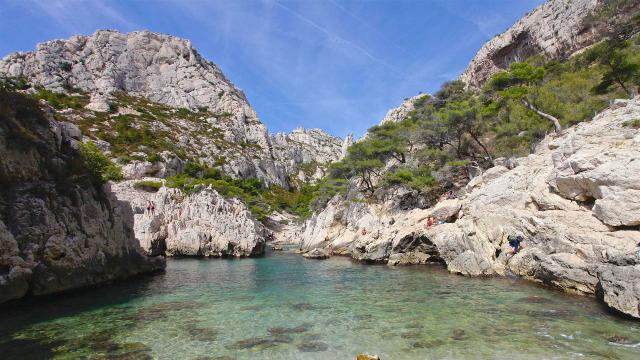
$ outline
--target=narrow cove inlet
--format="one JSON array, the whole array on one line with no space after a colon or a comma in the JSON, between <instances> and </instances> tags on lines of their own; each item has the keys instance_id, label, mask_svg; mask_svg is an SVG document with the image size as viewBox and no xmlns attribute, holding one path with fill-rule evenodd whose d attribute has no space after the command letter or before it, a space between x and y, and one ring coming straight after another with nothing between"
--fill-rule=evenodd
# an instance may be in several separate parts
<instances>
[{"instance_id":1,"label":"narrow cove inlet","mask_svg":"<svg viewBox=\"0 0 640 360\"><path fill-rule=\"evenodd\" d=\"M0 1L0 360L193 360L640 359L640 0L313 0L175 1L80 0Z\"/></svg>"},{"instance_id":2,"label":"narrow cove inlet","mask_svg":"<svg viewBox=\"0 0 640 360\"><path fill-rule=\"evenodd\" d=\"M0 353L3 359L75 359L80 358L133 359L354 359L361 353L377 354L381 359L457 359L498 358L511 359L570 358L635 359L640 358L640 323L614 316L592 298L569 295L514 278L471 278L454 275L437 265L393 268L355 263L338 256L324 261L310 261L292 252L267 253L263 258L236 260L212 259L168 259L165 274L137 278L131 281L20 305L3 310L0 325Z\"/></svg>"}]
</instances>

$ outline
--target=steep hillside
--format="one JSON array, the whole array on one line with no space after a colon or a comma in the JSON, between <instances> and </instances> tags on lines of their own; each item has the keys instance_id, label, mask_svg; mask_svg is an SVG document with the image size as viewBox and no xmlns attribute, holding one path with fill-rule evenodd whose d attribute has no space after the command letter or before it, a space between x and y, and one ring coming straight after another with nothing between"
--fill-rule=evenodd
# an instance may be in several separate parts
<instances>
[{"instance_id":1,"label":"steep hillside","mask_svg":"<svg viewBox=\"0 0 640 360\"><path fill-rule=\"evenodd\" d=\"M125 175L132 177L163 174L165 166L170 168L169 175L181 166L178 160L200 162L210 166L221 166L228 175L241 178L257 177L266 183L290 187L289 175L298 178L299 166L313 163L323 166L339 157L342 141L321 131L303 132L290 135L299 143L314 143L326 157L312 158L297 152L302 150L294 144L277 144L279 153L274 152L272 139L241 91L228 80L216 65L205 59L194 49L189 41L146 31L127 33L103 30L88 36L74 36L67 40L55 40L39 44L35 52L11 54L0 61L0 75L23 80L45 89L39 91L41 97L54 102L64 115L81 127L84 134L97 141L107 151L133 165L125 170Z\"/></svg>"},{"instance_id":2,"label":"steep hillside","mask_svg":"<svg viewBox=\"0 0 640 360\"><path fill-rule=\"evenodd\" d=\"M96 163L84 157L80 150L81 134L74 125L55 121L51 113L42 112L36 101L20 94L0 90L0 222L0 302L32 295L42 295L163 269L165 259L146 257L133 235L133 218L129 205L117 200L95 172Z\"/></svg>"},{"instance_id":3,"label":"steep hillside","mask_svg":"<svg viewBox=\"0 0 640 360\"><path fill-rule=\"evenodd\" d=\"M536 54L543 54L547 60L563 60L578 50L595 43L612 32L622 31L626 23L640 11L640 3L633 0L549 0L528 14L503 33L494 37L481 48L460 77L460 80L473 87L481 87L494 73L508 68L511 63L522 61Z\"/></svg>"}]
</instances>

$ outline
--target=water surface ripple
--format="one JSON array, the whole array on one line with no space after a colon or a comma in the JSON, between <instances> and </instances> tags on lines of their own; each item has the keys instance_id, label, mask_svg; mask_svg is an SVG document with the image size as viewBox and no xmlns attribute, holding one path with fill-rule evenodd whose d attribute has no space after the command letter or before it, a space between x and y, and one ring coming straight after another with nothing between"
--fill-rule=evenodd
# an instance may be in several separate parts
<instances>
[{"instance_id":1,"label":"water surface ripple","mask_svg":"<svg viewBox=\"0 0 640 360\"><path fill-rule=\"evenodd\" d=\"M342 258L314 262L290 253L279 253L256 259L231 260L168 259L166 273L97 289L79 292L20 306L0 310L0 358L5 359L280 359L354 359L358 353L378 354L383 359L538 359L542 358L575 359L589 358L618 359L640 359L640 323L612 316L592 299L564 294L517 279L501 278L470 278L453 275L436 266L397 268L356 264Z\"/></svg>"}]
</instances>

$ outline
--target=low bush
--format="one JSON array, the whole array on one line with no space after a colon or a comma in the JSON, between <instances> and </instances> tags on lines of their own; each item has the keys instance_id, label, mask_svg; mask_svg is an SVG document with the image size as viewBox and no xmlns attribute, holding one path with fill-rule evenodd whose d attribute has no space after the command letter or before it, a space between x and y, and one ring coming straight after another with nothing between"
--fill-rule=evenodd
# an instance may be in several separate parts
<instances>
[{"instance_id":1,"label":"low bush","mask_svg":"<svg viewBox=\"0 0 640 360\"><path fill-rule=\"evenodd\" d=\"M93 142L81 143L80 151L85 161L85 163L93 178L98 182L102 183L108 181L118 181L123 179L121 167L114 163L106 156L99 149Z\"/></svg>"},{"instance_id":2,"label":"low bush","mask_svg":"<svg viewBox=\"0 0 640 360\"><path fill-rule=\"evenodd\" d=\"M158 181L146 180L142 181L140 181L133 184L133 187L136 189L145 191L150 192L157 192L162 186L162 182Z\"/></svg>"}]
</instances>

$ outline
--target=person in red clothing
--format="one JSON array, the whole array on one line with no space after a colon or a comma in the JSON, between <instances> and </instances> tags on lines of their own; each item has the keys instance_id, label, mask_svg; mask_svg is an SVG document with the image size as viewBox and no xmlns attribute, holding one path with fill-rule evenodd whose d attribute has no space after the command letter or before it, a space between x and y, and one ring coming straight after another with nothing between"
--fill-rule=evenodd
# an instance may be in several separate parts
<instances>
[{"instance_id":1,"label":"person in red clothing","mask_svg":"<svg viewBox=\"0 0 640 360\"><path fill-rule=\"evenodd\" d=\"M428 216L425 224L425 228L429 229L433 227L434 223L434 218L432 216Z\"/></svg>"}]
</instances>

